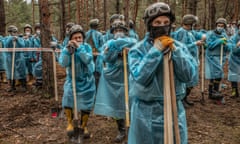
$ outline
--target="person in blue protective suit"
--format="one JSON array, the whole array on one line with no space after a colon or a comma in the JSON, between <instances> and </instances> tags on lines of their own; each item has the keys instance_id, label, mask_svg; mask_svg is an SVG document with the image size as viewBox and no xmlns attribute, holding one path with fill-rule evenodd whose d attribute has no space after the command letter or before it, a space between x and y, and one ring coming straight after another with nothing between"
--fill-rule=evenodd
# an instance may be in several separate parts
<instances>
[{"instance_id":1,"label":"person in blue protective suit","mask_svg":"<svg viewBox=\"0 0 240 144\"><path fill-rule=\"evenodd\" d=\"M39 52L33 52L31 58L31 60L33 64L33 74L36 80L34 84L37 87L41 87L43 82L42 77L42 66L41 53ZM36 23L38 24L35 24L34 31L35 29L35 35L33 37L33 47L36 48L41 48L41 41L40 36L41 32L40 27L40 23Z\"/></svg>"},{"instance_id":2,"label":"person in blue protective suit","mask_svg":"<svg viewBox=\"0 0 240 144\"><path fill-rule=\"evenodd\" d=\"M129 20L128 24L129 26L129 32L128 33L129 37L136 38L134 39L139 40L139 37L135 30L135 25L133 21L134 20Z\"/></svg>"},{"instance_id":3,"label":"person in blue protective suit","mask_svg":"<svg viewBox=\"0 0 240 144\"><path fill-rule=\"evenodd\" d=\"M8 89L8 92L12 92L16 90L15 85L15 80L19 80L20 81L22 86L21 89L23 92L27 90L26 81L26 67L25 63L24 54L23 52L4 52L4 56L6 75L7 73L7 79L10 80L10 89ZM21 38L17 36L18 30L16 26L12 25L11 24L8 28L8 31L10 35L5 38L4 44L4 48L21 48L25 46L24 40ZM14 64L14 70L12 73L12 64ZM14 63L12 60L13 55L15 55ZM12 78L12 74L13 72L13 76Z\"/></svg>"},{"instance_id":4,"label":"person in blue protective suit","mask_svg":"<svg viewBox=\"0 0 240 144\"><path fill-rule=\"evenodd\" d=\"M129 70L131 75L130 80L130 90L129 94L131 101L131 121L128 139L128 144L149 144L164 143L164 105L163 105L165 96L163 94L164 88L164 84L163 55L171 51L172 55L171 56L173 63L174 74L176 93L178 117L178 121L181 140L181 144L188 144L186 117L185 110L182 103L182 100L185 96L185 83L190 82L196 74L197 70L196 68L197 64L195 60L191 55L185 45L178 41L170 37L171 25L174 22L175 18L168 4L162 2L158 2L151 5L145 10L144 17L144 21L148 32L143 40L136 44L129 52L128 60L129 62Z\"/></svg>"},{"instance_id":5,"label":"person in blue protective suit","mask_svg":"<svg viewBox=\"0 0 240 144\"><path fill-rule=\"evenodd\" d=\"M32 56L33 52L24 52L24 56L26 64L26 71L28 75L28 84L31 85L32 85L34 80L33 77L32 71L33 67L32 60ZM25 43L25 47L28 48L33 48L33 41L32 30L32 26L30 24L26 24L24 27L24 34L23 38Z\"/></svg>"},{"instance_id":6,"label":"person in blue protective suit","mask_svg":"<svg viewBox=\"0 0 240 144\"><path fill-rule=\"evenodd\" d=\"M66 80L64 84L64 92L62 100L62 107L64 108L68 123L66 130L69 137L73 137L72 136L74 132L73 123L73 112L74 104L73 91L72 80L75 80L72 78L71 63L72 63L71 59L71 55L75 55L75 72L76 76L75 79L76 83L77 105L77 110L81 112L81 119L80 123L81 125L81 129L85 138L89 138L90 136L87 128L87 124L90 112L93 109L95 91L96 91L94 75L93 76L94 68L94 64L93 60L92 49L90 45L84 42L85 34L81 26L79 25L73 25L69 32L69 41L67 46L63 50L60 55L59 60L60 65L66 68L66 74L67 72Z\"/></svg>"},{"instance_id":7,"label":"person in blue protective suit","mask_svg":"<svg viewBox=\"0 0 240 144\"><path fill-rule=\"evenodd\" d=\"M34 65L33 68L33 75L35 76L36 80L37 81L33 84L37 87L41 87L43 83L42 76L42 56L41 52L34 52L31 59L32 59ZM35 31L36 33L33 38L33 47L36 48L41 48L41 36L40 23L37 23L35 26ZM54 45L58 44L57 43L57 39L53 36L51 36L52 40L51 38L50 46L52 47L52 43L54 42L55 43Z\"/></svg>"},{"instance_id":8,"label":"person in blue protective suit","mask_svg":"<svg viewBox=\"0 0 240 144\"><path fill-rule=\"evenodd\" d=\"M117 123L119 133L114 140L116 142L122 142L126 138L125 127L124 118L125 120L125 109L124 86L124 73L122 52L124 48L130 48L138 41L133 38L127 37L128 31L125 21L119 19L114 22L111 27L110 32L114 35L114 39L107 41L103 46L104 49L102 53L103 55L103 60L105 64L99 82L94 110L94 114L102 115L110 117L115 118Z\"/></svg>"},{"instance_id":9,"label":"person in blue protective suit","mask_svg":"<svg viewBox=\"0 0 240 144\"><path fill-rule=\"evenodd\" d=\"M238 86L238 82L240 82L240 20L238 23L238 29L236 33L231 37L231 41L233 45L232 48L230 55L229 53L228 70L228 79L231 83L232 88L232 92L231 96L232 98L236 98L239 97Z\"/></svg>"},{"instance_id":10,"label":"person in blue protective suit","mask_svg":"<svg viewBox=\"0 0 240 144\"><path fill-rule=\"evenodd\" d=\"M207 38L206 42L207 46L205 52L205 78L210 80L209 87L209 99L216 100L216 102L221 102L223 99L224 101L223 97L219 91L219 87L221 80L224 76L224 74L223 67L226 61L226 56L228 52L229 52L231 48L231 44L227 38L227 35L225 31L227 24L226 19L222 18L218 18L216 22L216 29L211 31L207 33ZM221 46L223 48L222 59L221 56Z\"/></svg>"},{"instance_id":11,"label":"person in blue protective suit","mask_svg":"<svg viewBox=\"0 0 240 144\"><path fill-rule=\"evenodd\" d=\"M69 31L74 24L73 22L68 22L65 27L65 37L62 43L59 47L61 48L59 49L62 49L68 45L69 37Z\"/></svg>"},{"instance_id":12,"label":"person in blue protective suit","mask_svg":"<svg viewBox=\"0 0 240 144\"><path fill-rule=\"evenodd\" d=\"M2 83L6 82L4 75L5 76L4 60L3 54L4 53L0 52L0 83ZM4 37L0 35L0 48L3 48Z\"/></svg>"},{"instance_id":13,"label":"person in blue protective suit","mask_svg":"<svg viewBox=\"0 0 240 144\"><path fill-rule=\"evenodd\" d=\"M94 57L95 67L95 72L94 72L96 83L96 87L98 84L98 82L103 65L102 61L102 57L100 56L101 50L103 43L103 37L101 33L97 30L99 25L99 20L97 19L93 19L91 20L90 21L90 28L86 33L86 37L85 42L89 43L92 47L92 49Z\"/></svg>"},{"instance_id":14,"label":"person in blue protective suit","mask_svg":"<svg viewBox=\"0 0 240 144\"><path fill-rule=\"evenodd\" d=\"M103 43L105 43L109 40L114 38L114 35L110 32L111 28L112 25L115 21L121 19L119 20L124 20L125 19L124 15L118 14L113 14L110 18L110 29L108 29L103 37Z\"/></svg>"},{"instance_id":15,"label":"person in blue protective suit","mask_svg":"<svg viewBox=\"0 0 240 144\"><path fill-rule=\"evenodd\" d=\"M195 59L198 63L199 64L198 50L199 46L201 46L203 45L206 38L205 34L203 37L201 33L197 33L196 31L193 31L193 25L197 23L197 17L191 14L187 14L183 16L182 25L182 27L177 30L174 34L174 39L175 39L185 44L187 47L190 53ZM199 77L198 70L197 73L190 83L189 81L186 85L186 95L183 100L183 103L186 108L190 106L193 106L194 104L193 102L189 101L187 97L189 96L193 87L198 85ZM198 69L198 65L197 65L195 69ZM202 40L201 39L202 36Z\"/></svg>"}]
</instances>

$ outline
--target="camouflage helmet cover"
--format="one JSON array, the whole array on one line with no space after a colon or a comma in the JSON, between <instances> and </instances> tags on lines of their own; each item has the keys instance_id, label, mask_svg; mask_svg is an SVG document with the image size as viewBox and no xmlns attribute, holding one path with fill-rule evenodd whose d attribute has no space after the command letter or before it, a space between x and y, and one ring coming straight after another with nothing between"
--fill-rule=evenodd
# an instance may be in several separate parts
<instances>
[{"instance_id":1,"label":"camouflage helmet cover","mask_svg":"<svg viewBox=\"0 0 240 144\"><path fill-rule=\"evenodd\" d=\"M80 32L82 34L83 38L85 38L85 34L81 25L75 24L77 25L74 25L70 28L69 33L69 39L71 39L74 34Z\"/></svg>"}]
</instances>

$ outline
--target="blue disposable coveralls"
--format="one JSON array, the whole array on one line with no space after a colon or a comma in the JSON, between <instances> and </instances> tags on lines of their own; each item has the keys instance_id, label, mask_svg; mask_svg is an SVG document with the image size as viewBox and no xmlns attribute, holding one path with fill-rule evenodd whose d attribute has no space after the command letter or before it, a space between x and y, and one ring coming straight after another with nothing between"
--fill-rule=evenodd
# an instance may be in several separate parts
<instances>
[{"instance_id":1,"label":"blue disposable coveralls","mask_svg":"<svg viewBox=\"0 0 240 144\"><path fill-rule=\"evenodd\" d=\"M34 52L30 51L32 52L24 52L24 56L26 63L26 73L28 74L32 74L33 69L33 65L31 59L32 61L33 56L32 58ZM24 40L25 44L25 48L32 48L34 47L33 42L34 38L33 40L33 36L29 36L29 38L25 39Z\"/></svg>"},{"instance_id":2,"label":"blue disposable coveralls","mask_svg":"<svg viewBox=\"0 0 240 144\"><path fill-rule=\"evenodd\" d=\"M198 64L198 65L196 65L195 69L198 69L199 62L198 50L198 46L196 45L196 41L200 39L201 39L201 35L195 31L189 30L187 30L181 27L181 28L178 29L174 34L174 39L175 39L185 44L188 49L190 53L194 58L195 60ZM192 81L187 83L186 86L189 87L193 87L197 85L198 85L199 78L198 71L197 72L195 76L192 80Z\"/></svg>"},{"instance_id":3,"label":"blue disposable coveralls","mask_svg":"<svg viewBox=\"0 0 240 144\"><path fill-rule=\"evenodd\" d=\"M159 144L164 143L164 115L163 108L164 98L163 91L164 85L163 78L164 80L163 59L163 53L153 46L153 43L148 39L147 35L143 40L138 43L130 50L128 58L129 58L129 70L131 74L130 83L130 90L129 95L132 101L131 105L131 124L128 137L128 144ZM186 116L184 107L181 100L185 97L185 83L190 82L195 75L197 71L196 67L197 63L188 51L186 47L181 43L175 40L174 43L176 50L172 54L172 58L173 62L175 83L178 117L178 121L181 139L181 144L188 144L187 131Z\"/></svg>"},{"instance_id":4,"label":"blue disposable coveralls","mask_svg":"<svg viewBox=\"0 0 240 144\"><path fill-rule=\"evenodd\" d=\"M129 32L129 37L136 39L138 41L139 40L139 36L138 35L134 29L129 29L129 30L128 34Z\"/></svg>"},{"instance_id":5,"label":"blue disposable coveralls","mask_svg":"<svg viewBox=\"0 0 240 144\"><path fill-rule=\"evenodd\" d=\"M90 44L92 43L92 48L96 48L97 52L100 54L102 50L101 50L103 43L103 38L102 34L98 31L94 29L90 29L86 34L86 37L85 42L89 43ZM102 58L99 54L96 59L95 66L95 71L101 73L103 65L102 62ZM91 40L92 42L90 42Z\"/></svg>"},{"instance_id":6,"label":"blue disposable coveralls","mask_svg":"<svg viewBox=\"0 0 240 144\"><path fill-rule=\"evenodd\" d=\"M24 52L15 52L14 69L14 74L13 79L25 79L26 77L26 68L24 56ZM12 71L12 59L13 53L11 52L4 52L5 68L7 76L7 79L11 79ZM12 48L14 47L13 42L13 37L11 36L7 36L4 43L4 47L7 48ZM18 37L16 41L16 47L14 48L21 48L25 47L25 44L23 39L19 37Z\"/></svg>"},{"instance_id":7,"label":"blue disposable coveralls","mask_svg":"<svg viewBox=\"0 0 240 144\"><path fill-rule=\"evenodd\" d=\"M94 113L97 114L116 118L123 119L125 118L125 108L124 87L124 76L123 59L121 55L122 50L126 47L130 48L137 42L136 39L125 37L124 38L112 39L103 45L104 48L108 48L107 53L105 49L103 52L103 56L106 67L104 67L101 75L99 83L97 92L95 105L94 109Z\"/></svg>"},{"instance_id":8,"label":"blue disposable coveralls","mask_svg":"<svg viewBox=\"0 0 240 144\"><path fill-rule=\"evenodd\" d=\"M32 54L32 58L37 62L35 63L34 61L33 66L33 74L36 78L37 79L42 79L42 64L41 53L39 52L33 52ZM36 35L33 39L33 44L34 48L40 48L41 46L41 44L40 37L36 37Z\"/></svg>"},{"instance_id":9,"label":"blue disposable coveralls","mask_svg":"<svg viewBox=\"0 0 240 144\"><path fill-rule=\"evenodd\" d=\"M37 79L42 79L42 58L41 54L42 56L41 52L34 52L33 55L34 59L38 62L34 65L33 70L33 74L36 78ZM36 48L40 48L41 46L41 42L39 37L35 37L33 41L34 41L34 47ZM56 38L52 36L52 41L56 42L57 44L57 40Z\"/></svg>"},{"instance_id":10,"label":"blue disposable coveralls","mask_svg":"<svg viewBox=\"0 0 240 144\"><path fill-rule=\"evenodd\" d=\"M237 31L234 36L232 36L231 40L232 44L232 48L231 52L229 56L228 67L228 80L232 82L240 82L240 47L237 47L236 45L240 40L240 35Z\"/></svg>"},{"instance_id":11,"label":"blue disposable coveralls","mask_svg":"<svg viewBox=\"0 0 240 144\"><path fill-rule=\"evenodd\" d=\"M205 78L208 79L214 79L223 78L224 76L223 67L226 61L226 57L227 53L231 50L231 44L228 39L226 44L222 44L222 42L221 38L227 38L227 36L225 32L220 33L222 34L217 34L215 31L211 31L207 33L207 39L206 41L207 47L205 51ZM220 65L220 57L221 45L223 45L223 58L222 65Z\"/></svg>"},{"instance_id":12,"label":"blue disposable coveralls","mask_svg":"<svg viewBox=\"0 0 240 144\"><path fill-rule=\"evenodd\" d=\"M103 44L104 44L109 40L113 39L114 37L114 35L110 32L110 28L109 31L108 29L105 35L103 35Z\"/></svg>"},{"instance_id":13,"label":"blue disposable coveralls","mask_svg":"<svg viewBox=\"0 0 240 144\"><path fill-rule=\"evenodd\" d=\"M4 61L3 52L0 52L0 72L2 71L6 71L4 69ZM0 48L1 48L5 47L3 46L4 42L4 37L2 36L0 36Z\"/></svg>"},{"instance_id":14,"label":"blue disposable coveralls","mask_svg":"<svg viewBox=\"0 0 240 144\"><path fill-rule=\"evenodd\" d=\"M83 110L90 110L93 108L95 91L96 91L94 75L93 76L94 68L94 64L93 60L92 49L90 45L86 43L82 43L76 50L74 54L75 58L75 73L76 77L75 79L76 83L76 87L77 101L78 111ZM64 84L64 92L62 100L62 107L74 108L73 88L72 83L73 78L72 80L71 56L66 47L65 47L61 53L59 59L59 61L60 65L66 68L66 74L67 74L65 83Z\"/></svg>"}]
</instances>

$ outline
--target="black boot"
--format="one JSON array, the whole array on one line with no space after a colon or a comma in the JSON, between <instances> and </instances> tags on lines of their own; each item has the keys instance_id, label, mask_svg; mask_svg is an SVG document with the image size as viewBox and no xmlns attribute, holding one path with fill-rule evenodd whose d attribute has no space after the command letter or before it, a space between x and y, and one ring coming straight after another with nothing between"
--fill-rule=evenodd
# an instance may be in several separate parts
<instances>
[{"instance_id":1,"label":"black boot","mask_svg":"<svg viewBox=\"0 0 240 144\"><path fill-rule=\"evenodd\" d=\"M90 111L81 111L81 119L80 123L81 127L83 130L83 138L86 139L90 138L91 136L91 135L88 130L87 125L88 120L90 113Z\"/></svg>"},{"instance_id":2,"label":"black boot","mask_svg":"<svg viewBox=\"0 0 240 144\"><path fill-rule=\"evenodd\" d=\"M114 142L119 143L120 143L124 140L126 136L125 121L124 119L118 119L120 120L116 120L119 132L114 141Z\"/></svg>"},{"instance_id":3,"label":"black boot","mask_svg":"<svg viewBox=\"0 0 240 144\"><path fill-rule=\"evenodd\" d=\"M219 92L219 87L221 79L215 79L213 85L214 90L213 91L211 99L214 100L221 101L223 98L222 94Z\"/></svg>"},{"instance_id":4,"label":"black boot","mask_svg":"<svg viewBox=\"0 0 240 144\"><path fill-rule=\"evenodd\" d=\"M10 80L10 88L6 90L8 91L6 92L12 92L16 91L15 84L15 80Z\"/></svg>"},{"instance_id":5,"label":"black boot","mask_svg":"<svg viewBox=\"0 0 240 144\"><path fill-rule=\"evenodd\" d=\"M21 86L20 92L26 92L27 90L27 84L26 79L21 79L20 78Z\"/></svg>"},{"instance_id":6,"label":"black boot","mask_svg":"<svg viewBox=\"0 0 240 144\"><path fill-rule=\"evenodd\" d=\"M238 83L237 82L233 82L231 83L232 87L232 93L231 98L235 98L239 97L238 90Z\"/></svg>"},{"instance_id":7,"label":"black boot","mask_svg":"<svg viewBox=\"0 0 240 144\"><path fill-rule=\"evenodd\" d=\"M39 87L37 88L41 88L42 87L43 81L42 79L36 79L36 83L35 81L34 86Z\"/></svg>"},{"instance_id":8,"label":"black boot","mask_svg":"<svg viewBox=\"0 0 240 144\"><path fill-rule=\"evenodd\" d=\"M208 98L211 99L212 99L213 89L213 82L210 81L208 91Z\"/></svg>"},{"instance_id":9,"label":"black boot","mask_svg":"<svg viewBox=\"0 0 240 144\"><path fill-rule=\"evenodd\" d=\"M193 102L188 100L187 98L190 94L192 89L192 87L188 87L186 90L186 95L183 100L183 104L185 108L187 108L195 105L194 104Z\"/></svg>"}]
</instances>

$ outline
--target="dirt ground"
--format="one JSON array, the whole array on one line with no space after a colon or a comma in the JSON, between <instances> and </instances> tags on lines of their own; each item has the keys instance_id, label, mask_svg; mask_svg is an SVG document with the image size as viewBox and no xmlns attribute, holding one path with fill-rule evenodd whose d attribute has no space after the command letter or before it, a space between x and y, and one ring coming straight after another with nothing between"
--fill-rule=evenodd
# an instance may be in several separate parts
<instances>
[{"instance_id":1,"label":"dirt ground","mask_svg":"<svg viewBox=\"0 0 240 144\"><path fill-rule=\"evenodd\" d=\"M68 139L65 132L66 122L65 117L51 118L51 108L56 107L57 104L53 98L46 98L43 91L29 87L27 93L22 93L10 94L6 92L7 84L1 84L0 89L0 144L68 144ZM226 86L222 91L225 95L226 105L217 105L207 98L207 87L208 81L205 81L205 103L203 106L199 101L201 98L200 86L193 89L190 99L196 102L195 103L194 107L186 109L187 116L188 130L189 144L240 144L240 98L236 99L230 98L231 89L230 84L225 78L223 82ZM112 144L112 141L117 134L117 126L113 119L101 116L98 116L91 114L88 125L89 130L92 134L92 138L84 140L86 144ZM65 76L65 70L58 67L58 87L60 100L62 95L62 87Z\"/></svg>"}]
</instances>

